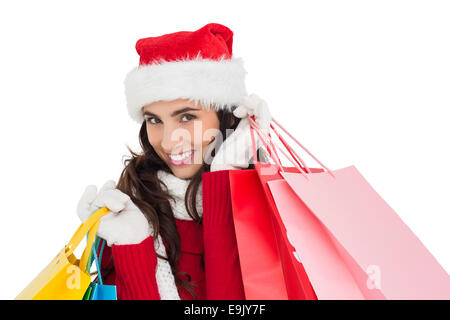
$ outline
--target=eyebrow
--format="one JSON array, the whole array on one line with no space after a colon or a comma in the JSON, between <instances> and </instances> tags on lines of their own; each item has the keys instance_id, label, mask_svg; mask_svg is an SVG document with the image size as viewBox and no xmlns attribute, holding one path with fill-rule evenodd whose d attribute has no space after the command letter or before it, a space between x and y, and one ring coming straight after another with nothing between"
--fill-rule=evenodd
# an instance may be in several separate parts
<instances>
[{"instance_id":1,"label":"eyebrow","mask_svg":"<svg viewBox=\"0 0 450 320\"><path fill-rule=\"evenodd\" d=\"M178 115L179 114L183 113L187 111L200 111L200 109L190 108L192 107L188 107L174 111L171 115L171 117L174 117ZM146 111L142 114L145 116L146 115L150 116L154 116L158 117L157 115L152 113L148 111Z\"/></svg>"}]
</instances>

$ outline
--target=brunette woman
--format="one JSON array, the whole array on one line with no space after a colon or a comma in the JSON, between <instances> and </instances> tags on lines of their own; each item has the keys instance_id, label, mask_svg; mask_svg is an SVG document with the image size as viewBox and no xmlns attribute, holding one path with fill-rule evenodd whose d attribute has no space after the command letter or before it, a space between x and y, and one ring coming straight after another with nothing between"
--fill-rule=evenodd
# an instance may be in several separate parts
<instances>
[{"instance_id":1,"label":"brunette woman","mask_svg":"<svg viewBox=\"0 0 450 320\"><path fill-rule=\"evenodd\" d=\"M266 103L256 95L247 95L245 84L245 72L242 59L232 56L233 32L224 25L211 23L194 32L182 31L138 40L136 47L141 62L127 75L125 83L128 113L140 126L139 137L142 152L131 152L117 183L108 180L99 191L93 184L87 187L78 204L78 214L84 222L93 211L106 206L111 212L102 218L97 234L106 243L101 266L104 284L116 284L118 299L245 299L232 217L228 176L229 170L253 168L249 116L254 116L255 121L267 133L271 117ZM264 152L258 152L258 159L264 162ZM257 139L257 150L263 151L261 142Z\"/></svg>"}]
</instances>

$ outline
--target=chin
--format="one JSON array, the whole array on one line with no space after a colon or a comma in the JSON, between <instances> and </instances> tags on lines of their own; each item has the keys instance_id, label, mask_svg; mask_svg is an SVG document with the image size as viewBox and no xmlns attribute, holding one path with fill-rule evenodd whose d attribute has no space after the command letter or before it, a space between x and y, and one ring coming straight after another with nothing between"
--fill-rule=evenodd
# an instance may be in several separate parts
<instances>
[{"instance_id":1,"label":"chin","mask_svg":"<svg viewBox=\"0 0 450 320\"><path fill-rule=\"evenodd\" d=\"M198 171L201 167L201 165L195 164L189 164L191 165L179 166L175 166L171 165L170 168L173 174L177 177L181 179L189 179L193 177Z\"/></svg>"}]
</instances>

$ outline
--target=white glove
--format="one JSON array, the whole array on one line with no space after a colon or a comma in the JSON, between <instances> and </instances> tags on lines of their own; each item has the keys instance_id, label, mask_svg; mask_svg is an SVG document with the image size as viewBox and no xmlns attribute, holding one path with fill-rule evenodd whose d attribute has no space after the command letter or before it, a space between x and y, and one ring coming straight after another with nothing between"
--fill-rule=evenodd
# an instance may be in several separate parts
<instances>
[{"instance_id":1,"label":"white glove","mask_svg":"<svg viewBox=\"0 0 450 320\"><path fill-rule=\"evenodd\" d=\"M94 185L87 186L79 201L77 208L77 214L84 223L92 213L102 207L106 207L111 211L100 219L100 223L97 232L97 236L106 240L108 246L130 244L138 244L152 234L153 230L150 224L144 215L137 206L133 203L128 195L115 188L116 184L113 180L108 180L97 194L97 187Z\"/></svg>"},{"instance_id":2,"label":"white glove","mask_svg":"<svg viewBox=\"0 0 450 320\"><path fill-rule=\"evenodd\" d=\"M266 135L270 132L270 125L272 118L266 101L261 98L255 94L253 94L244 97L237 108L233 112L234 115L239 118L245 118L248 116L255 116L255 121Z\"/></svg>"},{"instance_id":3,"label":"white glove","mask_svg":"<svg viewBox=\"0 0 450 320\"><path fill-rule=\"evenodd\" d=\"M247 116L255 115L255 121L266 135L269 133L270 125L272 118L266 102L254 94L244 98L239 105L233 112L236 117L241 118L240 122L235 131L223 142L213 159L210 167L210 171L233 170L248 168L250 159L253 157L252 143L250 129L250 121ZM264 145L255 131L254 136L257 150ZM265 154L263 157L268 158ZM265 148L260 149L265 151Z\"/></svg>"}]
</instances>

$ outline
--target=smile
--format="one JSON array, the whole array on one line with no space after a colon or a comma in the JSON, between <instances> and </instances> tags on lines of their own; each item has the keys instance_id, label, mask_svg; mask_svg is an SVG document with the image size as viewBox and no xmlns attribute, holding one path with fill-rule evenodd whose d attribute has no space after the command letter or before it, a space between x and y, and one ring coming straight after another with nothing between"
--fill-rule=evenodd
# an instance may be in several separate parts
<instances>
[{"instance_id":1,"label":"smile","mask_svg":"<svg viewBox=\"0 0 450 320\"><path fill-rule=\"evenodd\" d=\"M189 161L192 157L194 153L194 150L190 150L190 151L180 154L176 155L171 155L173 154L168 155L171 163L174 165L180 165L184 164Z\"/></svg>"}]
</instances>

